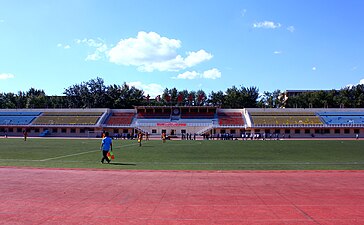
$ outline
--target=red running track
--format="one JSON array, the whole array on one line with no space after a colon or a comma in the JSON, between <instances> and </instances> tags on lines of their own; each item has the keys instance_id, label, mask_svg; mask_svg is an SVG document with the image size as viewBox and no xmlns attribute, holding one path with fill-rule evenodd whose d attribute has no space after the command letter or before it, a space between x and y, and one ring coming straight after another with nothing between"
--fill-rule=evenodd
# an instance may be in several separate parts
<instances>
[{"instance_id":1,"label":"red running track","mask_svg":"<svg viewBox=\"0 0 364 225\"><path fill-rule=\"evenodd\" d=\"M198 171L129 171L95 170L41 169L21 168L6 168L0 168L0 224L188 224L364 224L364 171Z\"/></svg>"}]
</instances>

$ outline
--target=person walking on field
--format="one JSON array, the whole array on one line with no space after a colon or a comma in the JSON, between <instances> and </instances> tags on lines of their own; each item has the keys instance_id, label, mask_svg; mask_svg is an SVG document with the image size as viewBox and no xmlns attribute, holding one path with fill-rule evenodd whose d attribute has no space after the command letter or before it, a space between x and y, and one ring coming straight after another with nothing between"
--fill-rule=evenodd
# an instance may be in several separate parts
<instances>
[{"instance_id":1,"label":"person walking on field","mask_svg":"<svg viewBox=\"0 0 364 225\"><path fill-rule=\"evenodd\" d=\"M109 164L110 162L110 160L107 155L109 151L112 151L112 140L109 136L109 132L105 132L105 136L102 140L100 149L102 152L103 158L102 156L101 163L105 163L104 162L105 159Z\"/></svg>"}]
</instances>

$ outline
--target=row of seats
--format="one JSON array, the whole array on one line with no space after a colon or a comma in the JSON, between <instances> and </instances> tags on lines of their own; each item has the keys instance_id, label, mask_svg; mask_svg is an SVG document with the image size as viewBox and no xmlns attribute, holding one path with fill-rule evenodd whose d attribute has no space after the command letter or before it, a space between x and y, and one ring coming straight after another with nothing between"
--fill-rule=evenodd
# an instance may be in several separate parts
<instances>
[{"instance_id":1,"label":"row of seats","mask_svg":"<svg viewBox=\"0 0 364 225\"><path fill-rule=\"evenodd\" d=\"M315 113L315 112L260 112L249 112L253 124L258 125L320 125L324 124L335 125L339 125L364 124L364 112L332 112L328 111ZM89 112L85 111L77 112L21 112L17 111L7 112L0 112L0 125L27 125L31 124L40 125L93 125L97 123L103 114L103 112ZM171 119L170 111L162 112L144 112L134 113L114 112L105 123L109 125L130 125L135 115L139 119ZM243 126L245 123L241 112L218 112L217 115L219 125L224 126L234 125ZM215 119L215 112L190 112L182 111L180 119Z\"/></svg>"},{"instance_id":2,"label":"row of seats","mask_svg":"<svg viewBox=\"0 0 364 225\"><path fill-rule=\"evenodd\" d=\"M32 123L35 125L92 125L96 124L100 117L98 116L40 116Z\"/></svg>"},{"instance_id":3,"label":"row of seats","mask_svg":"<svg viewBox=\"0 0 364 225\"><path fill-rule=\"evenodd\" d=\"M12 111L8 112L0 112L0 125L29 125L35 118L41 114L41 112L27 112Z\"/></svg>"},{"instance_id":4,"label":"row of seats","mask_svg":"<svg viewBox=\"0 0 364 225\"><path fill-rule=\"evenodd\" d=\"M218 117L219 125L224 126L235 125L239 126L243 126L244 125L244 121L242 115L242 113L238 112L221 112L223 113L218 113Z\"/></svg>"},{"instance_id":5,"label":"row of seats","mask_svg":"<svg viewBox=\"0 0 364 225\"><path fill-rule=\"evenodd\" d=\"M252 116L253 123L256 125L321 125L323 124L319 117L315 116Z\"/></svg>"},{"instance_id":6,"label":"row of seats","mask_svg":"<svg viewBox=\"0 0 364 225\"><path fill-rule=\"evenodd\" d=\"M41 114L41 112L17 112L11 111L13 112L0 112L0 116L37 116Z\"/></svg>"},{"instance_id":7,"label":"row of seats","mask_svg":"<svg viewBox=\"0 0 364 225\"><path fill-rule=\"evenodd\" d=\"M104 113L102 112L89 112L84 111L80 112L45 112L41 115L44 116L100 116Z\"/></svg>"},{"instance_id":8,"label":"row of seats","mask_svg":"<svg viewBox=\"0 0 364 225\"><path fill-rule=\"evenodd\" d=\"M360 124L364 124L364 112L334 112L326 111L317 113L312 112L250 112L251 117L252 121L255 125L320 125L324 124L333 125L343 125Z\"/></svg>"},{"instance_id":9,"label":"row of seats","mask_svg":"<svg viewBox=\"0 0 364 225\"><path fill-rule=\"evenodd\" d=\"M316 113L312 111L294 112L281 112L283 111L278 112L266 111L268 112L261 111L258 111L254 112L250 112L248 113L252 116L316 116Z\"/></svg>"},{"instance_id":10,"label":"row of seats","mask_svg":"<svg viewBox=\"0 0 364 225\"><path fill-rule=\"evenodd\" d=\"M181 113L180 117L183 119L192 119L197 118L195 119L202 118L208 118L213 119L215 114L213 113L215 112L206 112L202 113L196 112L191 112L187 113ZM172 114L168 113L149 113L139 112L137 115L137 117L142 119L145 118L157 118L161 119L170 118Z\"/></svg>"},{"instance_id":11,"label":"row of seats","mask_svg":"<svg viewBox=\"0 0 364 225\"><path fill-rule=\"evenodd\" d=\"M326 124L335 125L345 125L360 124L364 124L364 112L320 112L318 114Z\"/></svg>"},{"instance_id":12,"label":"row of seats","mask_svg":"<svg viewBox=\"0 0 364 225\"><path fill-rule=\"evenodd\" d=\"M28 125L37 117L35 116L6 116L0 115L0 125Z\"/></svg>"},{"instance_id":13,"label":"row of seats","mask_svg":"<svg viewBox=\"0 0 364 225\"><path fill-rule=\"evenodd\" d=\"M135 113L113 113L107 121L106 124L111 125L129 125L131 124L133 119L135 115Z\"/></svg>"},{"instance_id":14,"label":"row of seats","mask_svg":"<svg viewBox=\"0 0 364 225\"><path fill-rule=\"evenodd\" d=\"M81 111L78 111L74 112L45 112L34 120L33 124L36 125L93 125L97 123L100 118L103 114L103 112L95 112Z\"/></svg>"},{"instance_id":15,"label":"row of seats","mask_svg":"<svg viewBox=\"0 0 364 225\"><path fill-rule=\"evenodd\" d=\"M181 114L181 118L184 119L213 119L215 115L215 113L213 112L182 112Z\"/></svg>"},{"instance_id":16,"label":"row of seats","mask_svg":"<svg viewBox=\"0 0 364 225\"><path fill-rule=\"evenodd\" d=\"M344 124L348 125L353 124L364 124L364 116L346 116L341 115L339 116L321 116L321 117L326 124L337 125Z\"/></svg>"},{"instance_id":17,"label":"row of seats","mask_svg":"<svg viewBox=\"0 0 364 225\"><path fill-rule=\"evenodd\" d=\"M160 119L165 118L169 118L171 113L169 112L138 112L137 117L140 118L162 118Z\"/></svg>"}]
</instances>

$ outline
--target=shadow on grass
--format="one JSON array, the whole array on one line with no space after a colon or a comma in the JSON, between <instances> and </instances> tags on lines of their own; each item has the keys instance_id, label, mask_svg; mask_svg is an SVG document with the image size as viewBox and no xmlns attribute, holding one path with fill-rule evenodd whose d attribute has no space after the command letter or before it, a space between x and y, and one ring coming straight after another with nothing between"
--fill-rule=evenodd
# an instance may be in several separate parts
<instances>
[{"instance_id":1,"label":"shadow on grass","mask_svg":"<svg viewBox=\"0 0 364 225\"><path fill-rule=\"evenodd\" d=\"M120 165L121 165L124 166L122 165L127 166L136 166L136 164L134 163L124 163L114 162L110 162L109 165L117 165L115 166Z\"/></svg>"}]
</instances>

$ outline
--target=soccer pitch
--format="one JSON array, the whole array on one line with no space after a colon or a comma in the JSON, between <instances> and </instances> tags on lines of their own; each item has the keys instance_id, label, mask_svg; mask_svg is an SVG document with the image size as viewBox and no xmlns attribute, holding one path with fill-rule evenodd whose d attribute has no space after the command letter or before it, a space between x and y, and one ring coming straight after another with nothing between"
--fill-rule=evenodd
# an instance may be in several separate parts
<instances>
[{"instance_id":1,"label":"soccer pitch","mask_svg":"<svg viewBox=\"0 0 364 225\"><path fill-rule=\"evenodd\" d=\"M101 164L100 139L46 139L36 138L25 141L17 138L2 138L0 142L0 166L14 166L60 168L84 168L109 169L156 170L360 170L364 169L364 141L314 140L246 141L168 141L164 143L158 140L143 141L143 146L139 147L137 141L123 140L113 140L115 159L111 164Z\"/></svg>"}]
</instances>

